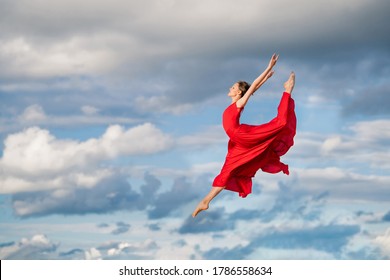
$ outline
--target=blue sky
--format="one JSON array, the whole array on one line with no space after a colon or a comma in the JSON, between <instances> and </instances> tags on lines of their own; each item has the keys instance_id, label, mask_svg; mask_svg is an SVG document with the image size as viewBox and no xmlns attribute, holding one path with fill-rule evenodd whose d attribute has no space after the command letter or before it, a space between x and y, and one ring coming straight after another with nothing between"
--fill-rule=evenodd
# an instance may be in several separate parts
<instances>
[{"instance_id":1,"label":"blue sky","mask_svg":"<svg viewBox=\"0 0 390 280\"><path fill-rule=\"evenodd\" d=\"M308 1L265 0L219 1L127 1L123 0L93 1L4 0L0 5L0 204L0 259L390 259L390 111L389 107L390 39L388 34L390 3L384 0ZM213 179L220 171L227 149L227 138L221 124L221 114L230 101L226 95L231 85L238 80L253 81L264 68L274 52L281 54L274 75L249 102L242 116L242 123L261 124L273 118L288 74L294 69L297 79L294 93L298 125L294 146L282 160L290 166L290 176L258 173L254 180L253 194L244 199L232 192L224 192L213 201L210 208L194 219L190 215L200 199L208 192Z\"/></svg>"}]
</instances>

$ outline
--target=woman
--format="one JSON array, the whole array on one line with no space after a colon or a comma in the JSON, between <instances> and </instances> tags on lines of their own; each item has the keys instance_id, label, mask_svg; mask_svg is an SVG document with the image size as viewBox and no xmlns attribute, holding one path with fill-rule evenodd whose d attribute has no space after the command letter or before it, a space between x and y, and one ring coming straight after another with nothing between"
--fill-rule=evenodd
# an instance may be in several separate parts
<instances>
[{"instance_id":1,"label":"woman","mask_svg":"<svg viewBox=\"0 0 390 280\"><path fill-rule=\"evenodd\" d=\"M230 89L228 95L232 100L231 105L226 108L223 114L223 126L225 131L229 137L228 150L225 162L220 173L214 180L211 190L202 200L192 214L193 218L200 212L208 209L210 201L214 198L224 189L236 192L238 192L241 197L245 197L251 193L252 183L252 178L260 168L263 172L275 173L282 172L289 175L288 166L280 162L280 156L284 155L293 144L293 139L296 129L296 118L294 110L294 100L290 97L295 84L295 74L292 72L289 78L284 84L285 91L282 96L278 109L278 113L276 117L268 123L260 125L254 125L240 124L239 120L241 113L249 99L274 73L272 70L278 59L278 55L274 54L271 58L268 66L262 74L250 85L243 81L236 82Z\"/></svg>"}]
</instances>

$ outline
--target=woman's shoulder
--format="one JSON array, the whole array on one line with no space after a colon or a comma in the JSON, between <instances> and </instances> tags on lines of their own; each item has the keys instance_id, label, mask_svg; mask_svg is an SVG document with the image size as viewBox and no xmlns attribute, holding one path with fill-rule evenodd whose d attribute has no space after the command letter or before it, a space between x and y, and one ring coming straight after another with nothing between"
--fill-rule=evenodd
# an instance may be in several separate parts
<instances>
[{"instance_id":1,"label":"woman's shoulder","mask_svg":"<svg viewBox=\"0 0 390 280\"><path fill-rule=\"evenodd\" d=\"M231 108L232 107L233 108L242 109L245 107L241 107L236 103L238 102L234 102L230 104L227 108Z\"/></svg>"}]
</instances>

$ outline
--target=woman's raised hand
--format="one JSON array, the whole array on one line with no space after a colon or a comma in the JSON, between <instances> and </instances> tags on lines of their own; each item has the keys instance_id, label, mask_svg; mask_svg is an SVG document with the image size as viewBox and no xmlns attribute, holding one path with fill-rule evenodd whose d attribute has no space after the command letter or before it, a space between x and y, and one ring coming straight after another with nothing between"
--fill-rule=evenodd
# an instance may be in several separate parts
<instances>
[{"instance_id":1,"label":"woman's raised hand","mask_svg":"<svg viewBox=\"0 0 390 280\"><path fill-rule=\"evenodd\" d=\"M270 60L269 64L269 68L272 69L275 65L278 59L279 55L273 54Z\"/></svg>"}]
</instances>

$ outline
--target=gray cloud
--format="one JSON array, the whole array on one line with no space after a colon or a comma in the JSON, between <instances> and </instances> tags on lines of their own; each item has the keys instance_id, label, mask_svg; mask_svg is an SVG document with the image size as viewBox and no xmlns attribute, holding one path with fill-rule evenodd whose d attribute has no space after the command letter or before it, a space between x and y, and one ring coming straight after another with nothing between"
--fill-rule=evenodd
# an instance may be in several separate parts
<instances>
[{"instance_id":1,"label":"gray cloud","mask_svg":"<svg viewBox=\"0 0 390 280\"><path fill-rule=\"evenodd\" d=\"M357 260L377 260L382 259L384 258L381 253L379 248L363 247L365 248L360 249L360 250L348 252L347 257L348 259Z\"/></svg>"},{"instance_id":2,"label":"gray cloud","mask_svg":"<svg viewBox=\"0 0 390 280\"><path fill-rule=\"evenodd\" d=\"M312 221L319 220L321 216L326 200L328 193L322 193L315 195L311 195L305 192L300 191L292 188L281 183L279 183L279 191L272 208L266 211L262 211L262 212L259 218L264 222L269 222L277 218L281 215L287 215L289 219L302 219L308 221Z\"/></svg>"},{"instance_id":3,"label":"gray cloud","mask_svg":"<svg viewBox=\"0 0 390 280\"><path fill-rule=\"evenodd\" d=\"M92 189L84 188L70 188L60 196L56 195L56 191L50 192L45 191L30 193L21 193L13 195L13 206L17 215L24 218L42 216L54 214L71 215L81 215L89 213L95 213L99 214L122 210L132 210L143 209L145 205L140 194L134 191L129 184L123 177L116 176L111 178L104 180Z\"/></svg>"},{"instance_id":4,"label":"gray cloud","mask_svg":"<svg viewBox=\"0 0 390 280\"><path fill-rule=\"evenodd\" d=\"M51 191L25 192L12 195L12 203L16 215L23 218L36 217L55 214L68 215L83 215L91 213L100 214L107 213L111 213L122 210L129 211L146 210L150 219L161 219L178 213L181 208L199 197L191 185L184 177L176 179L171 189L161 193L157 193L161 185L160 180L146 172L144 177L145 183L140 186L140 192L135 191L129 183L127 178L122 174L115 172L113 175L103 180L92 188L76 188L71 186L59 192L55 190ZM111 233L116 234L126 233L129 229L130 225L119 221L116 229ZM96 225L101 228L110 226L107 223L104 223ZM157 230L160 228L157 223L152 229Z\"/></svg>"},{"instance_id":5,"label":"gray cloud","mask_svg":"<svg viewBox=\"0 0 390 280\"><path fill-rule=\"evenodd\" d=\"M388 88L390 84L384 84L382 85L372 85L371 87L360 90L347 102L342 112L345 116L357 115L360 116L388 116L390 113L390 108L386 105L390 103L390 92ZM390 73L390 66L389 68L389 75Z\"/></svg>"},{"instance_id":6,"label":"gray cloud","mask_svg":"<svg viewBox=\"0 0 390 280\"><path fill-rule=\"evenodd\" d=\"M347 244L349 239L360 232L360 227L355 225L327 225L311 228L291 229L277 230L261 234L258 236L253 238L247 246L238 245L232 248L223 247L221 248L213 248L202 253L205 259L245 259L259 248L286 249L314 249L320 251L324 251L332 254L336 257L339 257L342 252L343 247Z\"/></svg>"},{"instance_id":7,"label":"gray cloud","mask_svg":"<svg viewBox=\"0 0 390 280\"><path fill-rule=\"evenodd\" d=\"M85 258L85 254L84 250L76 248L66 252L61 252L58 254L58 258L60 259L69 260L78 260L83 259Z\"/></svg>"},{"instance_id":8,"label":"gray cloud","mask_svg":"<svg viewBox=\"0 0 390 280\"><path fill-rule=\"evenodd\" d=\"M264 212L264 211L259 210L241 209L230 214L230 219L237 220L245 220L260 219L262 216Z\"/></svg>"},{"instance_id":9,"label":"gray cloud","mask_svg":"<svg viewBox=\"0 0 390 280\"><path fill-rule=\"evenodd\" d=\"M15 242L11 241L11 242L0 243L0 248L9 247L15 245Z\"/></svg>"},{"instance_id":10,"label":"gray cloud","mask_svg":"<svg viewBox=\"0 0 390 280\"><path fill-rule=\"evenodd\" d=\"M210 260L239 260L246 259L246 258L249 254L253 252L253 249L248 246L246 246L238 245L231 249L225 248L227 247L221 248L213 248L203 253L203 258Z\"/></svg>"},{"instance_id":11,"label":"gray cloud","mask_svg":"<svg viewBox=\"0 0 390 280\"><path fill-rule=\"evenodd\" d=\"M154 202L152 209L148 211L148 217L151 219L159 219L163 218L167 216L173 212L178 210L182 206L195 199L198 198L198 194L194 193L193 189L190 183L188 183L184 177L176 179L173 186L171 190L162 193L158 195Z\"/></svg>"},{"instance_id":12,"label":"gray cloud","mask_svg":"<svg viewBox=\"0 0 390 280\"><path fill-rule=\"evenodd\" d=\"M234 221L229 219L225 212L225 208L219 208L214 210L208 210L205 214L197 216L196 218L188 217L178 231L182 234L195 234L212 232L216 232L234 229L235 225Z\"/></svg>"},{"instance_id":13,"label":"gray cloud","mask_svg":"<svg viewBox=\"0 0 390 280\"><path fill-rule=\"evenodd\" d=\"M141 193L143 198L143 200L146 204L150 204L154 203L156 199L155 194L158 191L162 184L161 183L156 177L147 172L144 175L144 179L145 183L140 188Z\"/></svg>"},{"instance_id":14,"label":"gray cloud","mask_svg":"<svg viewBox=\"0 0 390 280\"><path fill-rule=\"evenodd\" d=\"M34 235L31 239L25 238L21 239L18 243L14 242L8 244L4 244L4 246L0 247L0 255L1 259L16 260L41 259L51 259L55 257L55 253L59 245L58 243L55 243L50 240L44 235Z\"/></svg>"},{"instance_id":15,"label":"gray cloud","mask_svg":"<svg viewBox=\"0 0 390 280\"><path fill-rule=\"evenodd\" d=\"M183 234L198 234L206 232L216 232L235 229L238 222L255 220L267 223L280 219L314 221L319 221L321 217L329 193L322 193L315 195L311 195L305 192L296 190L279 182L279 191L276 195L275 201L273 205L269 210L259 209L240 209L228 214L224 208L206 211L195 218L188 217L177 231Z\"/></svg>"},{"instance_id":16,"label":"gray cloud","mask_svg":"<svg viewBox=\"0 0 390 280\"><path fill-rule=\"evenodd\" d=\"M253 246L266 247L278 249L294 249L301 248L305 249L314 248L318 250L337 254L341 252L342 247L346 245L349 238L359 233L360 227L356 225L328 225L324 226L320 226L313 228L307 228L295 230L283 231L284 232L279 231L273 232L267 235L261 236L255 239L252 243Z\"/></svg>"},{"instance_id":17,"label":"gray cloud","mask_svg":"<svg viewBox=\"0 0 390 280\"><path fill-rule=\"evenodd\" d=\"M382 220L386 222L390 222L390 211L388 212L383 216Z\"/></svg>"},{"instance_id":18,"label":"gray cloud","mask_svg":"<svg viewBox=\"0 0 390 280\"><path fill-rule=\"evenodd\" d=\"M150 224L146 226L149 228L149 230L154 231L161 231L161 226L157 223L153 223L155 224Z\"/></svg>"},{"instance_id":19,"label":"gray cloud","mask_svg":"<svg viewBox=\"0 0 390 280\"><path fill-rule=\"evenodd\" d=\"M389 40L387 34L389 2L384 0L368 1L343 1L331 5L326 1L307 2L299 1L292 6L282 1L267 1L267 5L251 0L240 3L229 1L223 6L214 6L206 1L164 2L158 1L154 4L118 0L113 2L62 2L40 1L2 2L2 34L3 50L0 54L0 66L8 71L2 74L7 77L12 73L13 77L2 81L3 89L29 80L42 85L54 84L74 77L83 81L68 89L55 91L56 99L47 99L45 108L62 108L65 102L55 102L63 98L78 108L85 105L93 105L104 111L137 113L168 112L166 108L169 104L172 112L181 112L188 107L222 93L237 79L252 79L274 50L281 53L280 67L293 68L300 72L301 81L320 89L336 100L345 87L354 87L354 83L362 83L362 79L354 79L360 72L365 81L369 77L375 80L381 77L365 69L354 67L374 60L373 69L379 68L382 60L389 60ZM94 95L93 104L85 104L85 95L80 89L89 87ZM24 103L39 99L40 90L35 94L30 92L28 97L23 97ZM1 97L17 105L20 101L0 91ZM252 8L246 9L245 16L232 16L244 5ZM322 73L320 81L310 80L311 73ZM135 96L144 98L131 109ZM258 35L253 37L253 30L260 30ZM129 104L127 111L120 103ZM53 88L49 85L47 92L53 93ZM373 101L373 108L379 103ZM97 80L101 86L96 88Z\"/></svg>"},{"instance_id":20,"label":"gray cloud","mask_svg":"<svg viewBox=\"0 0 390 280\"><path fill-rule=\"evenodd\" d=\"M99 228L107 228L110 226L106 223L101 223L96 226Z\"/></svg>"},{"instance_id":21,"label":"gray cloud","mask_svg":"<svg viewBox=\"0 0 390 280\"><path fill-rule=\"evenodd\" d=\"M117 235L125 233L129 231L131 226L132 225L122 222L117 222L116 225L118 227L111 232L113 235Z\"/></svg>"}]
</instances>

